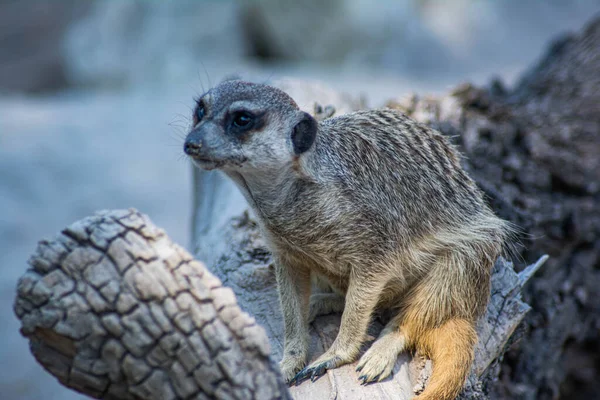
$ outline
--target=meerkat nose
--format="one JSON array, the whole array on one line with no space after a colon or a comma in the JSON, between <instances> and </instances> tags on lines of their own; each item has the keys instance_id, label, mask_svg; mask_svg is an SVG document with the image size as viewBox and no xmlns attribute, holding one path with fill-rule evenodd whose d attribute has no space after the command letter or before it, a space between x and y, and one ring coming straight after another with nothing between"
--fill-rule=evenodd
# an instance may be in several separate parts
<instances>
[{"instance_id":1,"label":"meerkat nose","mask_svg":"<svg viewBox=\"0 0 600 400\"><path fill-rule=\"evenodd\" d=\"M202 145L201 143L195 143L191 141L186 141L184 144L184 151L187 155L194 156L192 155L197 155L199 150L201 149Z\"/></svg>"}]
</instances>

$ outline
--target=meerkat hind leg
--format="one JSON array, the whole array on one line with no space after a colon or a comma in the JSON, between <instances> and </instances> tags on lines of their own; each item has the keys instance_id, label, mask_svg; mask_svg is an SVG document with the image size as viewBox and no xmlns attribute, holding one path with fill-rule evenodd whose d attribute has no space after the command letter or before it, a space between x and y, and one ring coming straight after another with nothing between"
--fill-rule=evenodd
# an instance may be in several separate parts
<instances>
[{"instance_id":1,"label":"meerkat hind leg","mask_svg":"<svg viewBox=\"0 0 600 400\"><path fill-rule=\"evenodd\" d=\"M405 332L399 327L397 319L393 318L382 331L379 337L363 355L360 359L357 366L356 371L361 373L358 379L362 381L362 384L381 381L390 376L395 365L399 354L406 349L407 339Z\"/></svg>"},{"instance_id":2,"label":"meerkat hind leg","mask_svg":"<svg viewBox=\"0 0 600 400\"><path fill-rule=\"evenodd\" d=\"M317 316L340 312L344 311L345 297L337 293L316 293L310 296L310 308L308 320L309 323L313 322Z\"/></svg>"}]
</instances>

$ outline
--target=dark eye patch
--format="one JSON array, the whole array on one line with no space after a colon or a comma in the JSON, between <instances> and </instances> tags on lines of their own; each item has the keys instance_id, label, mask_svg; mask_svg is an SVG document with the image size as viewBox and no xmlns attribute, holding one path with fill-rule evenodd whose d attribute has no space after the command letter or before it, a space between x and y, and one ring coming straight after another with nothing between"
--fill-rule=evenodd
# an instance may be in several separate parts
<instances>
[{"instance_id":1,"label":"dark eye patch","mask_svg":"<svg viewBox=\"0 0 600 400\"><path fill-rule=\"evenodd\" d=\"M264 123L263 114L258 114L245 110L238 111L235 111L230 113L226 121L226 128L229 133L233 135L242 137L254 130L261 128Z\"/></svg>"},{"instance_id":2,"label":"dark eye patch","mask_svg":"<svg viewBox=\"0 0 600 400\"><path fill-rule=\"evenodd\" d=\"M200 100L197 101L197 106L195 110L194 115L195 122L196 124L200 122L203 118L205 114L205 107L202 101Z\"/></svg>"},{"instance_id":3,"label":"dark eye patch","mask_svg":"<svg viewBox=\"0 0 600 400\"><path fill-rule=\"evenodd\" d=\"M243 111L239 112L235 112L232 121L233 126L237 128L246 129L250 127L254 122L254 117L251 113Z\"/></svg>"}]
</instances>

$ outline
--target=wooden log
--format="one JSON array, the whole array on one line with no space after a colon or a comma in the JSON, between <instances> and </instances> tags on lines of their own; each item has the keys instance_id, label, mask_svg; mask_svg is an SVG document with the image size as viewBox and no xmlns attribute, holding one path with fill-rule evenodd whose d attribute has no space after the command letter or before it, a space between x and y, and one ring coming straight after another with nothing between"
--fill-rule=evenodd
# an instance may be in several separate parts
<instances>
[{"instance_id":1,"label":"wooden log","mask_svg":"<svg viewBox=\"0 0 600 400\"><path fill-rule=\"evenodd\" d=\"M315 399L338 398L410 399L413 395L413 387L425 384L431 368L419 358L410 365L408 354L399 358L392 378L378 384L360 386L352 364L330 371L324 379L305 383L287 390L275 362L281 355L282 326L272 268L254 222L246 215L233 220L222 238L230 247L217 264L228 288L185 250L174 243L145 216L134 210L102 211L68 227L53 239L42 241L30 259L31 267L19 281L14 311L22 322L21 333L30 340L31 350L38 361L64 385L95 398L110 399L201 399L208 398L269 399L294 397ZM517 275L503 259L494 268L492 296L486 317L479 325L480 340L469 391L476 390L477 379L503 351L508 340L529 308L520 299L520 288L545 259ZM313 325L311 350L314 358L330 345L338 331L339 315L319 317ZM243 308L255 315L255 319L239 309L234 291L243 299ZM383 326L376 320L369 330L373 339Z\"/></svg>"},{"instance_id":2,"label":"wooden log","mask_svg":"<svg viewBox=\"0 0 600 400\"><path fill-rule=\"evenodd\" d=\"M186 251L174 243L146 217L134 210L104 211L73 224L53 239L41 242L30 260L31 267L20 280L14 308L22 323L21 333L29 338L31 350L38 361L64 385L95 398L108 399L144 399L148 400L229 398L246 399L281 399L290 397L277 366L269 359L270 347L264 331L253 318L240 310L233 293Z\"/></svg>"}]
</instances>

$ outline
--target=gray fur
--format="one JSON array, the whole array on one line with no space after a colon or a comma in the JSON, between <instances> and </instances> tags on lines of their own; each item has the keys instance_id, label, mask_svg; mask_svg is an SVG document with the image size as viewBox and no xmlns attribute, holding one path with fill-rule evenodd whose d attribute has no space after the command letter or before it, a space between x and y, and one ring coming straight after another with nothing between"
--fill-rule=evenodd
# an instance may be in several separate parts
<instances>
[{"instance_id":1,"label":"gray fur","mask_svg":"<svg viewBox=\"0 0 600 400\"><path fill-rule=\"evenodd\" d=\"M315 374L354 360L374 308L380 306L397 309L411 316L418 305L418 321L402 322L397 317L387 331L397 331L402 324L415 324L424 329L435 327L452 318L476 319L484 309L489 295L490 270L501 249L508 226L495 216L485 203L481 192L460 166L458 153L444 136L396 111L388 109L361 111L319 121L316 139L310 150L295 156L289 136L303 114L291 98L277 88L231 80L219 85L203 96L207 112L202 121L196 121L187 141L201 141L203 136L224 134L228 107L239 102L264 116L264 124L246 137L222 137L213 145L203 148L205 158L215 157L215 163L197 162L199 166L208 169L217 167L234 180L255 211L274 256L286 328L285 354L281 366L288 380L303 364L307 356L308 302L311 275L326 279L338 293L346 293L346 303L339 335L330 350L305 371ZM395 343L394 358L412 339L387 337L381 343Z\"/></svg>"}]
</instances>

